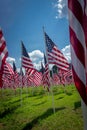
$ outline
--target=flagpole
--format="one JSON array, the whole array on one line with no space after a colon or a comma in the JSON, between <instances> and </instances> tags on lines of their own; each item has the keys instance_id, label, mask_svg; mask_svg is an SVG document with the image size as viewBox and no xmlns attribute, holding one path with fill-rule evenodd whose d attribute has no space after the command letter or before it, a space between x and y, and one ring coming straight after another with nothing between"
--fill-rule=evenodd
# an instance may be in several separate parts
<instances>
[{"instance_id":1,"label":"flagpole","mask_svg":"<svg viewBox=\"0 0 87 130\"><path fill-rule=\"evenodd\" d=\"M87 130L87 106L81 98L81 104L83 117L84 123L84 130Z\"/></svg>"},{"instance_id":2,"label":"flagpole","mask_svg":"<svg viewBox=\"0 0 87 130\"><path fill-rule=\"evenodd\" d=\"M21 69L20 67L21 71L20 69L21 73L21 87L20 85L21 89L21 107L22 105L22 86L23 88L22 79L22 49L21 52ZM21 50L22 48L22 44L21 45ZM20 42L22 43L22 41Z\"/></svg>"},{"instance_id":3,"label":"flagpole","mask_svg":"<svg viewBox=\"0 0 87 130\"><path fill-rule=\"evenodd\" d=\"M44 26L43 26L43 34L44 34L45 48L46 49L46 59L47 59L48 69L49 69L48 55L47 55L46 39L45 39L45 31L44 31ZM51 93L52 93L52 106L53 106L53 111L55 115L54 96L53 96L53 91L52 91L52 88L51 88ZM50 81L50 70L49 70L49 81ZM51 82L50 83L51 83ZM51 87L51 86L50 87Z\"/></svg>"},{"instance_id":4,"label":"flagpole","mask_svg":"<svg viewBox=\"0 0 87 130\"><path fill-rule=\"evenodd\" d=\"M28 99L28 74L26 74L26 80L25 84L26 90L26 96Z\"/></svg>"}]
</instances>

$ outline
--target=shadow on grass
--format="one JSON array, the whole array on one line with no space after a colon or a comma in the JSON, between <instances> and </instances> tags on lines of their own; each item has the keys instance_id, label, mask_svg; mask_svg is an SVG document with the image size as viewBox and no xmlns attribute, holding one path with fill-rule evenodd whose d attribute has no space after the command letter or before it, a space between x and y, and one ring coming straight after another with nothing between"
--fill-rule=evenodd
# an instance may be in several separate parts
<instances>
[{"instance_id":1,"label":"shadow on grass","mask_svg":"<svg viewBox=\"0 0 87 130\"><path fill-rule=\"evenodd\" d=\"M39 123L39 120L41 120L45 119L49 116L53 114L53 109L51 108L46 111L46 112L34 119L30 122L26 124L26 126L21 130L31 130L35 125ZM60 107L62 108L57 108L56 107L55 112L62 110L66 109L64 108L66 107Z\"/></svg>"},{"instance_id":2,"label":"shadow on grass","mask_svg":"<svg viewBox=\"0 0 87 130\"><path fill-rule=\"evenodd\" d=\"M19 100L16 100L10 103L13 104L20 102L21 99L17 99Z\"/></svg>"},{"instance_id":3,"label":"shadow on grass","mask_svg":"<svg viewBox=\"0 0 87 130\"><path fill-rule=\"evenodd\" d=\"M5 108L5 110L1 113L0 114L0 118L3 118L7 115L12 114L15 110L16 109L21 105L16 105L18 106L15 106L11 108Z\"/></svg>"},{"instance_id":4,"label":"shadow on grass","mask_svg":"<svg viewBox=\"0 0 87 130\"><path fill-rule=\"evenodd\" d=\"M55 100L58 100L63 98L65 97L60 97Z\"/></svg>"},{"instance_id":5,"label":"shadow on grass","mask_svg":"<svg viewBox=\"0 0 87 130\"><path fill-rule=\"evenodd\" d=\"M40 99L44 97L41 95L42 96L37 96L36 99Z\"/></svg>"},{"instance_id":6,"label":"shadow on grass","mask_svg":"<svg viewBox=\"0 0 87 130\"><path fill-rule=\"evenodd\" d=\"M41 102L37 104L36 104L32 106L36 106L44 104L46 101L42 101L44 102Z\"/></svg>"},{"instance_id":7,"label":"shadow on grass","mask_svg":"<svg viewBox=\"0 0 87 130\"><path fill-rule=\"evenodd\" d=\"M79 101L77 102L75 102L74 105L74 110L79 109L77 108L81 107L81 102Z\"/></svg>"},{"instance_id":8,"label":"shadow on grass","mask_svg":"<svg viewBox=\"0 0 87 130\"><path fill-rule=\"evenodd\" d=\"M66 92L66 95L71 96L73 94L70 92Z\"/></svg>"}]
</instances>

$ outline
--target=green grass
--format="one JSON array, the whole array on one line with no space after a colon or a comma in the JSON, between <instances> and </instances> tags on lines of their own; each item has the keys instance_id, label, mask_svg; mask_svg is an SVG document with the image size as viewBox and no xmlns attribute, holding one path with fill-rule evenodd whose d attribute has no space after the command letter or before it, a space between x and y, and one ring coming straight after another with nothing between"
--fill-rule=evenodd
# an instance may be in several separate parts
<instances>
[{"instance_id":1,"label":"green grass","mask_svg":"<svg viewBox=\"0 0 87 130\"><path fill-rule=\"evenodd\" d=\"M27 89L25 88L23 88L21 97L21 89L17 89L15 93L14 90L9 89L1 90L0 91L0 130L82 130L83 128L83 121L81 107L80 97L75 87L70 85L71 86L66 86L65 88L61 86L56 86L52 87L51 92L47 92L47 90L42 87L35 87L33 88L31 87ZM55 114L54 112L55 109Z\"/></svg>"}]
</instances>

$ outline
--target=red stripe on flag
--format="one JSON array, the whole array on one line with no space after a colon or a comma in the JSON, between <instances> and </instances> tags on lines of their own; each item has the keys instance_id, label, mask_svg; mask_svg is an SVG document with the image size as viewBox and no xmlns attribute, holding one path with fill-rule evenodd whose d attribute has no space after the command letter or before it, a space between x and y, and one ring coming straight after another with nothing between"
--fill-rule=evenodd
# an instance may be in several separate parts
<instances>
[{"instance_id":1,"label":"red stripe on flag","mask_svg":"<svg viewBox=\"0 0 87 130\"><path fill-rule=\"evenodd\" d=\"M0 28L0 87L2 87L3 83L2 78L4 65L7 57L8 55L7 47L6 46L6 42L3 36L2 30Z\"/></svg>"},{"instance_id":2,"label":"red stripe on flag","mask_svg":"<svg viewBox=\"0 0 87 130\"><path fill-rule=\"evenodd\" d=\"M85 2L86 2L85 0L81 1L83 0L68 0L69 22L70 37L71 47L71 55L72 65L72 69L74 80L76 87L78 90L80 95L86 104L87 104L87 90L86 92L87 86L87 37L86 39L87 35L87 17L85 13L86 6L87 6Z\"/></svg>"}]
</instances>

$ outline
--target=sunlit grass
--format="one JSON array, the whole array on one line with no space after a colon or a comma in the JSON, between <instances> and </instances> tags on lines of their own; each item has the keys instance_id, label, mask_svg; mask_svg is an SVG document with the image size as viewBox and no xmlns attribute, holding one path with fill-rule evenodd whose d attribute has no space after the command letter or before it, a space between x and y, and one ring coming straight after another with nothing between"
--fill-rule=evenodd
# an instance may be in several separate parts
<instances>
[{"instance_id":1,"label":"sunlit grass","mask_svg":"<svg viewBox=\"0 0 87 130\"><path fill-rule=\"evenodd\" d=\"M81 108L80 97L76 89L73 85L69 85L71 86L66 86L65 88L62 86L54 86L50 89L53 91L49 92L45 89L42 87L36 87L32 88L32 87L26 89L26 88L21 89L17 89L15 93L14 90L9 89L1 90L0 91L0 130L82 130L83 128L83 121ZM54 112L55 109L55 114Z\"/></svg>"}]
</instances>

